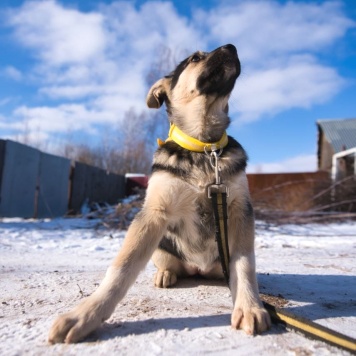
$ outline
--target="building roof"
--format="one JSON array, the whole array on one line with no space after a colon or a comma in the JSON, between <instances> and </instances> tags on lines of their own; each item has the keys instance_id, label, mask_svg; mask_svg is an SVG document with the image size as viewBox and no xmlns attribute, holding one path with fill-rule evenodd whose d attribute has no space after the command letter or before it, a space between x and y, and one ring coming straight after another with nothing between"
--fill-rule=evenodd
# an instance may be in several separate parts
<instances>
[{"instance_id":1,"label":"building roof","mask_svg":"<svg viewBox=\"0 0 356 356\"><path fill-rule=\"evenodd\" d=\"M335 153L348 149L356 147L356 118L354 119L349 119L327 120L318 120L317 124L320 130L322 130L325 135L327 140L329 141L333 148Z\"/></svg>"}]
</instances>

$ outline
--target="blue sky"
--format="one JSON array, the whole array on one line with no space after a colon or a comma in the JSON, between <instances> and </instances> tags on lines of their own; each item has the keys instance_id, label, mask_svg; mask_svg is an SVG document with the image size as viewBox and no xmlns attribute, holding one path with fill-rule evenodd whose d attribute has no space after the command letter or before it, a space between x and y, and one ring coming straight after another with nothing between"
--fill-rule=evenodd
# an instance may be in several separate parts
<instances>
[{"instance_id":1,"label":"blue sky","mask_svg":"<svg viewBox=\"0 0 356 356\"><path fill-rule=\"evenodd\" d=\"M316 169L317 119L356 118L356 1L279 1L275 0L177 1L100 1L88 0L36 1L0 0L0 137L29 142L35 145L52 142L52 148L65 142L69 137L77 142L96 144L133 108L137 113L146 112L145 97L148 90L145 78L153 63L157 62L163 49L170 49L176 63L197 49L209 51L223 44L232 43L236 45L242 65L242 72L230 100L230 114L232 122L228 132L244 145L250 157L249 172L275 172L312 171Z\"/></svg>"}]
</instances>

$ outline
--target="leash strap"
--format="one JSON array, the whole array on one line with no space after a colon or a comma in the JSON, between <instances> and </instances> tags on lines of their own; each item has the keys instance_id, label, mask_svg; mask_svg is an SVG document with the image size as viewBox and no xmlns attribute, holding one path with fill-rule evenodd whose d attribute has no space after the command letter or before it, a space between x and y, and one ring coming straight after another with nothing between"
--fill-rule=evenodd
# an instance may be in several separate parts
<instances>
[{"instance_id":1,"label":"leash strap","mask_svg":"<svg viewBox=\"0 0 356 356\"><path fill-rule=\"evenodd\" d=\"M316 340L320 340L334 346L352 353L356 355L356 341L355 339L330 329L305 318L298 316L287 311L273 306L270 303L262 302L274 322L281 324L288 329L292 329L298 331L308 338ZM212 185L208 187L208 196L212 199L212 203L216 228L216 239L218 247L220 259L225 279L229 287L229 263L230 259L229 252L227 228L227 201L226 203L227 194L224 190L225 185Z\"/></svg>"},{"instance_id":2,"label":"leash strap","mask_svg":"<svg viewBox=\"0 0 356 356\"><path fill-rule=\"evenodd\" d=\"M228 189L221 181L219 164L219 157L222 152L222 149L218 150L214 150L209 153L205 151L206 154L210 156L210 161L211 165L215 170L215 184L208 185L207 192L208 196L212 201L212 205L216 229L215 234L223 273L226 281L229 287L229 265L230 259L228 241L228 232L227 221L228 217L227 210L227 197L229 193ZM268 303L264 302L264 306L269 313L274 322L283 324L285 327L294 329L302 333L307 337L320 340L350 352L356 354L356 340L347 336L315 323L312 321L293 314L284 310L276 308Z\"/></svg>"},{"instance_id":3,"label":"leash strap","mask_svg":"<svg viewBox=\"0 0 356 356\"><path fill-rule=\"evenodd\" d=\"M323 341L333 346L335 346L350 352L352 353L356 353L356 340L352 338L337 332L300 316L291 313L285 310L277 308L268 303L263 302L264 306L269 313L273 321L281 324L288 328L294 329L300 332L305 336L309 338Z\"/></svg>"},{"instance_id":4,"label":"leash strap","mask_svg":"<svg viewBox=\"0 0 356 356\"><path fill-rule=\"evenodd\" d=\"M210 197L211 197L216 229L215 234L222 268L225 279L229 286L229 264L230 260L228 240L227 211L227 193L219 191L214 189L214 191L210 191Z\"/></svg>"},{"instance_id":5,"label":"leash strap","mask_svg":"<svg viewBox=\"0 0 356 356\"><path fill-rule=\"evenodd\" d=\"M218 150L215 150L210 153L210 162L215 172L215 184L209 185L207 190L208 198L212 200L212 205L215 223L215 235L221 264L224 276L227 283L229 286L229 266L230 258L228 242L228 226L227 222L228 218L227 207L227 198L229 191L227 187L223 184L221 182L219 163L219 157L222 152L222 148ZM209 154L206 150L206 154L209 155Z\"/></svg>"},{"instance_id":6,"label":"leash strap","mask_svg":"<svg viewBox=\"0 0 356 356\"><path fill-rule=\"evenodd\" d=\"M226 281L229 287L229 265L230 259L228 241L228 226L227 221L228 217L227 210L227 197L229 193L228 189L221 181L220 172L218 164L219 156L222 150L210 152L210 161L212 166L215 170L215 184L209 185L207 190L208 196L212 201L212 205L216 229L215 234L223 273ZM314 339L320 340L350 352L356 354L356 340L347 336L320 325L312 321L293 314L285 310L279 309L265 302L264 306L269 313L273 321L300 332L305 336Z\"/></svg>"}]
</instances>

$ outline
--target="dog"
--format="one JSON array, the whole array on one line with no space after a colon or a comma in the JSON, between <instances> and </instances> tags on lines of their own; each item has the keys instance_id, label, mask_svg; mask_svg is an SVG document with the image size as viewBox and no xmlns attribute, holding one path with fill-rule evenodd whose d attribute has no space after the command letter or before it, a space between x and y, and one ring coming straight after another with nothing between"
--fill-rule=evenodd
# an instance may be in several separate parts
<instances>
[{"instance_id":1,"label":"dog","mask_svg":"<svg viewBox=\"0 0 356 356\"><path fill-rule=\"evenodd\" d=\"M96 291L70 312L58 317L51 328L48 339L50 343L74 343L83 339L110 317L119 301L123 298L151 257L158 270L153 281L157 287L172 287L179 277L199 274L208 278L223 278L215 235L215 228L212 205L207 195L207 187L215 182L216 170L211 165L209 152L197 152L183 147L174 140L169 139L157 149L154 155L152 171L142 209L136 216L129 228L121 249ZM156 82L151 88L147 96L147 107L158 109L165 103L169 120L178 130L195 142L212 143L221 140L230 122L228 114L228 100L241 70L240 63L235 46L228 44L209 52L198 51L182 61L172 73ZM233 302L231 324L233 328L242 329L248 334L260 333L270 328L270 319L259 298L255 267L254 240L254 218L245 171L247 156L240 144L230 136L219 157L219 176L230 191L227 200L230 286Z\"/></svg>"}]
</instances>

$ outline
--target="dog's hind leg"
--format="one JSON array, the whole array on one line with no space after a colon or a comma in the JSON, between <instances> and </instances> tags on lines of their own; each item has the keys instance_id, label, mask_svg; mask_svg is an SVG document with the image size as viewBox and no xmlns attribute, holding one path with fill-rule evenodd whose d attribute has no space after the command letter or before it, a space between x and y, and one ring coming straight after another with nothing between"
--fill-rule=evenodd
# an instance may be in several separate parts
<instances>
[{"instance_id":1,"label":"dog's hind leg","mask_svg":"<svg viewBox=\"0 0 356 356\"><path fill-rule=\"evenodd\" d=\"M175 256L159 248L153 253L152 259L157 269L157 271L154 277L154 286L161 288L167 288L173 286L177 281L178 276L186 275L183 264L181 260Z\"/></svg>"}]
</instances>

